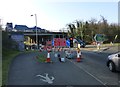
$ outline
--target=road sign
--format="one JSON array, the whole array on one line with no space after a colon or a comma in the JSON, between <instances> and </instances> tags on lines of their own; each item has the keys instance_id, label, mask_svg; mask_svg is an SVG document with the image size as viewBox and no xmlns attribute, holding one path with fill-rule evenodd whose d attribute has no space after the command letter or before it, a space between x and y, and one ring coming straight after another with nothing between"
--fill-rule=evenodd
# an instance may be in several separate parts
<instances>
[{"instance_id":1,"label":"road sign","mask_svg":"<svg viewBox=\"0 0 120 87\"><path fill-rule=\"evenodd\" d=\"M118 35L117 36L116 34L115 39L117 39Z\"/></svg>"},{"instance_id":2,"label":"road sign","mask_svg":"<svg viewBox=\"0 0 120 87\"><path fill-rule=\"evenodd\" d=\"M54 38L54 46L59 46L59 42L58 38Z\"/></svg>"},{"instance_id":3,"label":"road sign","mask_svg":"<svg viewBox=\"0 0 120 87\"><path fill-rule=\"evenodd\" d=\"M96 34L94 37L95 41L97 42L101 42L105 41L105 35L103 34Z\"/></svg>"},{"instance_id":4,"label":"road sign","mask_svg":"<svg viewBox=\"0 0 120 87\"><path fill-rule=\"evenodd\" d=\"M70 46L70 40L68 40L70 39L66 40L66 44L69 48Z\"/></svg>"},{"instance_id":5,"label":"road sign","mask_svg":"<svg viewBox=\"0 0 120 87\"><path fill-rule=\"evenodd\" d=\"M62 46L62 47L66 46L66 39L64 38L54 38L54 46Z\"/></svg>"},{"instance_id":6,"label":"road sign","mask_svg":"<svg viewBox=\"0 0 120 87\"><path fill-rule=\"evenodd\" d=\"M60 42L60 46L66 46L66 39L65 38L61 38L59 42Z\"/></svg>"},{"instance_id":7,"label":"road sign","mask_svg":"<svg viewBox=\"0 0 120 87\"><path fill-rule=\"evenodd\" d=\"M54 40L52 40L52 46L54 46Z\"/></svg>"}]
</instances>

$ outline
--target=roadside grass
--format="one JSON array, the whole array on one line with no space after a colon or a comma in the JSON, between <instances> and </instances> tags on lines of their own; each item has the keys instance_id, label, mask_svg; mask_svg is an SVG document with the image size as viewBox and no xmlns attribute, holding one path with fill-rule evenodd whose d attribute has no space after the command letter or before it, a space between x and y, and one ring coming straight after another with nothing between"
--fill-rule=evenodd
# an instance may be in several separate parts
<instances>
[{"instance_id":1,"label":"roadside grass","mask_svg":"<svg viewBox=\"0 0 120 87\"><path fill-rule=\"evenodd\" d=\"M105 44L101 44L100 48L102 49L103 48L112 47L113 46L117 47L120 46L120 43L116 43L110 44L111 43L107 43ZM91 51L98 50L97 47L97 45L93 45L95 46L89 47L81 48L81 50L86 50Z\"/></svg>"},{"instance_id":2,"label":"roadside grass","mask_svg":"<svg viewBox=\"0 0 120 87\"><path fill-rule=\"evenodd\" d=\"M12 61L16 56L22 53L27 53L34 52L38 52L36 51L30 51L32 50L27 51L19 52L21 51L7 49L3 49L2 52L2 72L1 70L2 74L2 81L0 85L3 86L1 85L6 85L7 84L8 76L9 68Z\"/></svg>"},{"instance_id":3,"label":"roadside grass","mask_svg":"<svg viewBox=\"0 0 120 87\"><path fill-rule=\"evenodd\" d=\"M46 60L45 55L43 54L38 54L36 57L37 61L40 62L45 62Z\"/></svg>"},{"instance_id":4,"label":"roadside grass","mask_svg":"<svg viewBox=\"0 0 120 87\"><path fill-rule=\"evenodd\" d=\"M102 46L120 46L120 43L116 43L110 44L112 43L108 43L106 44L102 44Z\"/></svg>"},{"instance_id":5,"label":"roadside grass","mask_svg":"<svg viewBox=\"0 0 120 87\"><path fill-rule=\"evenodd\" d=\"M2 85L6 85L8 76L9 67L11 63L11 61L12 61L14 57L21 53L22 52L20 52L16 50L12 50L6 49L8 50L3 50L2 53L3 57L2 55Z\"/></svg>"},{"instance_id":6,"label":"roadside grass","mask_svg":"<svg viewBox=\"0 0 120 87\"><path fill-rule=\"evenodd\" d=\"M120 43L115 43L112 45L116 46L120 46Z\"/></svg>"}]
</instances>

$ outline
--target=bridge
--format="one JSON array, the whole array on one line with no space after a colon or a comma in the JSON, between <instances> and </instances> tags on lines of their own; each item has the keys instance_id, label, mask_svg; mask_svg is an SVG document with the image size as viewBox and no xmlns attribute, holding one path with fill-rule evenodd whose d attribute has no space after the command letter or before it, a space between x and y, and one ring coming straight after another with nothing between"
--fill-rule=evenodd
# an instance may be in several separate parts
<instances>
[{"instance_id":1,"label":"bridge","mask_svg":"<svg viewBox=\"0 0 120 87\"><path fill-rule=\"evenodd\" d=\"M28 43L28 45L35 44L36 44L36 32L9 32L9 34L11 37L13 39L19 43L26 44L23 42L27 41ZM54 38L67 38L67 33L63 32L65 33L61 32L37 32L37 36L38 40L37 39L38 44L46 45L44 44L46 44L46 41L51 40Z\"/></svg>"},{"instance_id":2,"label":"bridge","mask_svg":"<svg viewBox=\"0 0 120 87\"><path fill-rule=\"evenodd\" d=\"M37 32L37 35L39 39L41 39L45 37L49 38L47 39L60 38L66 38L67 37L67 33L63 32L65 33L61 32L43 32L45 33L41 32ZM24 35L24 37L27 36L31 37L35 37L36 36L36 32L10 32L9 35Z\"/></svg>"}]
</instances>

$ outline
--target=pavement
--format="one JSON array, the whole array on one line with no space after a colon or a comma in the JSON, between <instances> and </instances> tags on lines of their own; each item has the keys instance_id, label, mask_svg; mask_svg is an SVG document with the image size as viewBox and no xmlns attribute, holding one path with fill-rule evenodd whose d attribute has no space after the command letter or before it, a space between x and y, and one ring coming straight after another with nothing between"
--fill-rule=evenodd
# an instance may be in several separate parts
<instances>
[{"instance_id":1,"label":"pavement","mask_svg":"<svg viewBox=\"0 0 120 87\"><path fill-rule=\"evenodd\" d=\"M113 46L109 45L105 46L101 46L100 49L96 49L98 48L94 45L90 45L86 46L86 48L81 48L81 50L89 51L101 53L109 53L109 54L118 52L119 51L120 51L119 47L117 46Z\"/></svg>"}]
</instances>

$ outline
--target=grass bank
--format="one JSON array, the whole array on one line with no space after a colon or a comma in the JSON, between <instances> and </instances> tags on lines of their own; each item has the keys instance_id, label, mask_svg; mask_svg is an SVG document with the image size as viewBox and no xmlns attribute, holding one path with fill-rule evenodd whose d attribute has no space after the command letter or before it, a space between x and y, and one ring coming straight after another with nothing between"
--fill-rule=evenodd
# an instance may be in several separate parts
<instances>
[{"instance_id":1,"label":"grass bank","mask_svg":"<svg viewBox=\"0 0 120 87\"><path fill-rule=\"evenodd\" d=\"M39 54L36 56L37 61L40 62L45 62L46 60L45 56L46 58L45 54L41 54L43 53Z\"/></svg>"},{"instance_id":2,"label":"grass bank","mask_svg":"<svg viewBox=\"0 0 120 87\"><path fill-rule=\"evenodd\" d=\"M22 52L20 52L16 50L9 50L7 49L6 51L6 49L2 51L2 85L5 85L7 81L9 68L10 65L12 60L13 60L14 57L21 53Z\"/></svg>"},{"instance_id":3,"label":"grass bank","mask_svg":"<svg viewBox=\"0 0 120 87\"><path fill-rule=\"evenodd\" d=\"M109 43L107 44L101 44L104 46L120 46L120 43Z\"/></svg>"}]
</instances>

